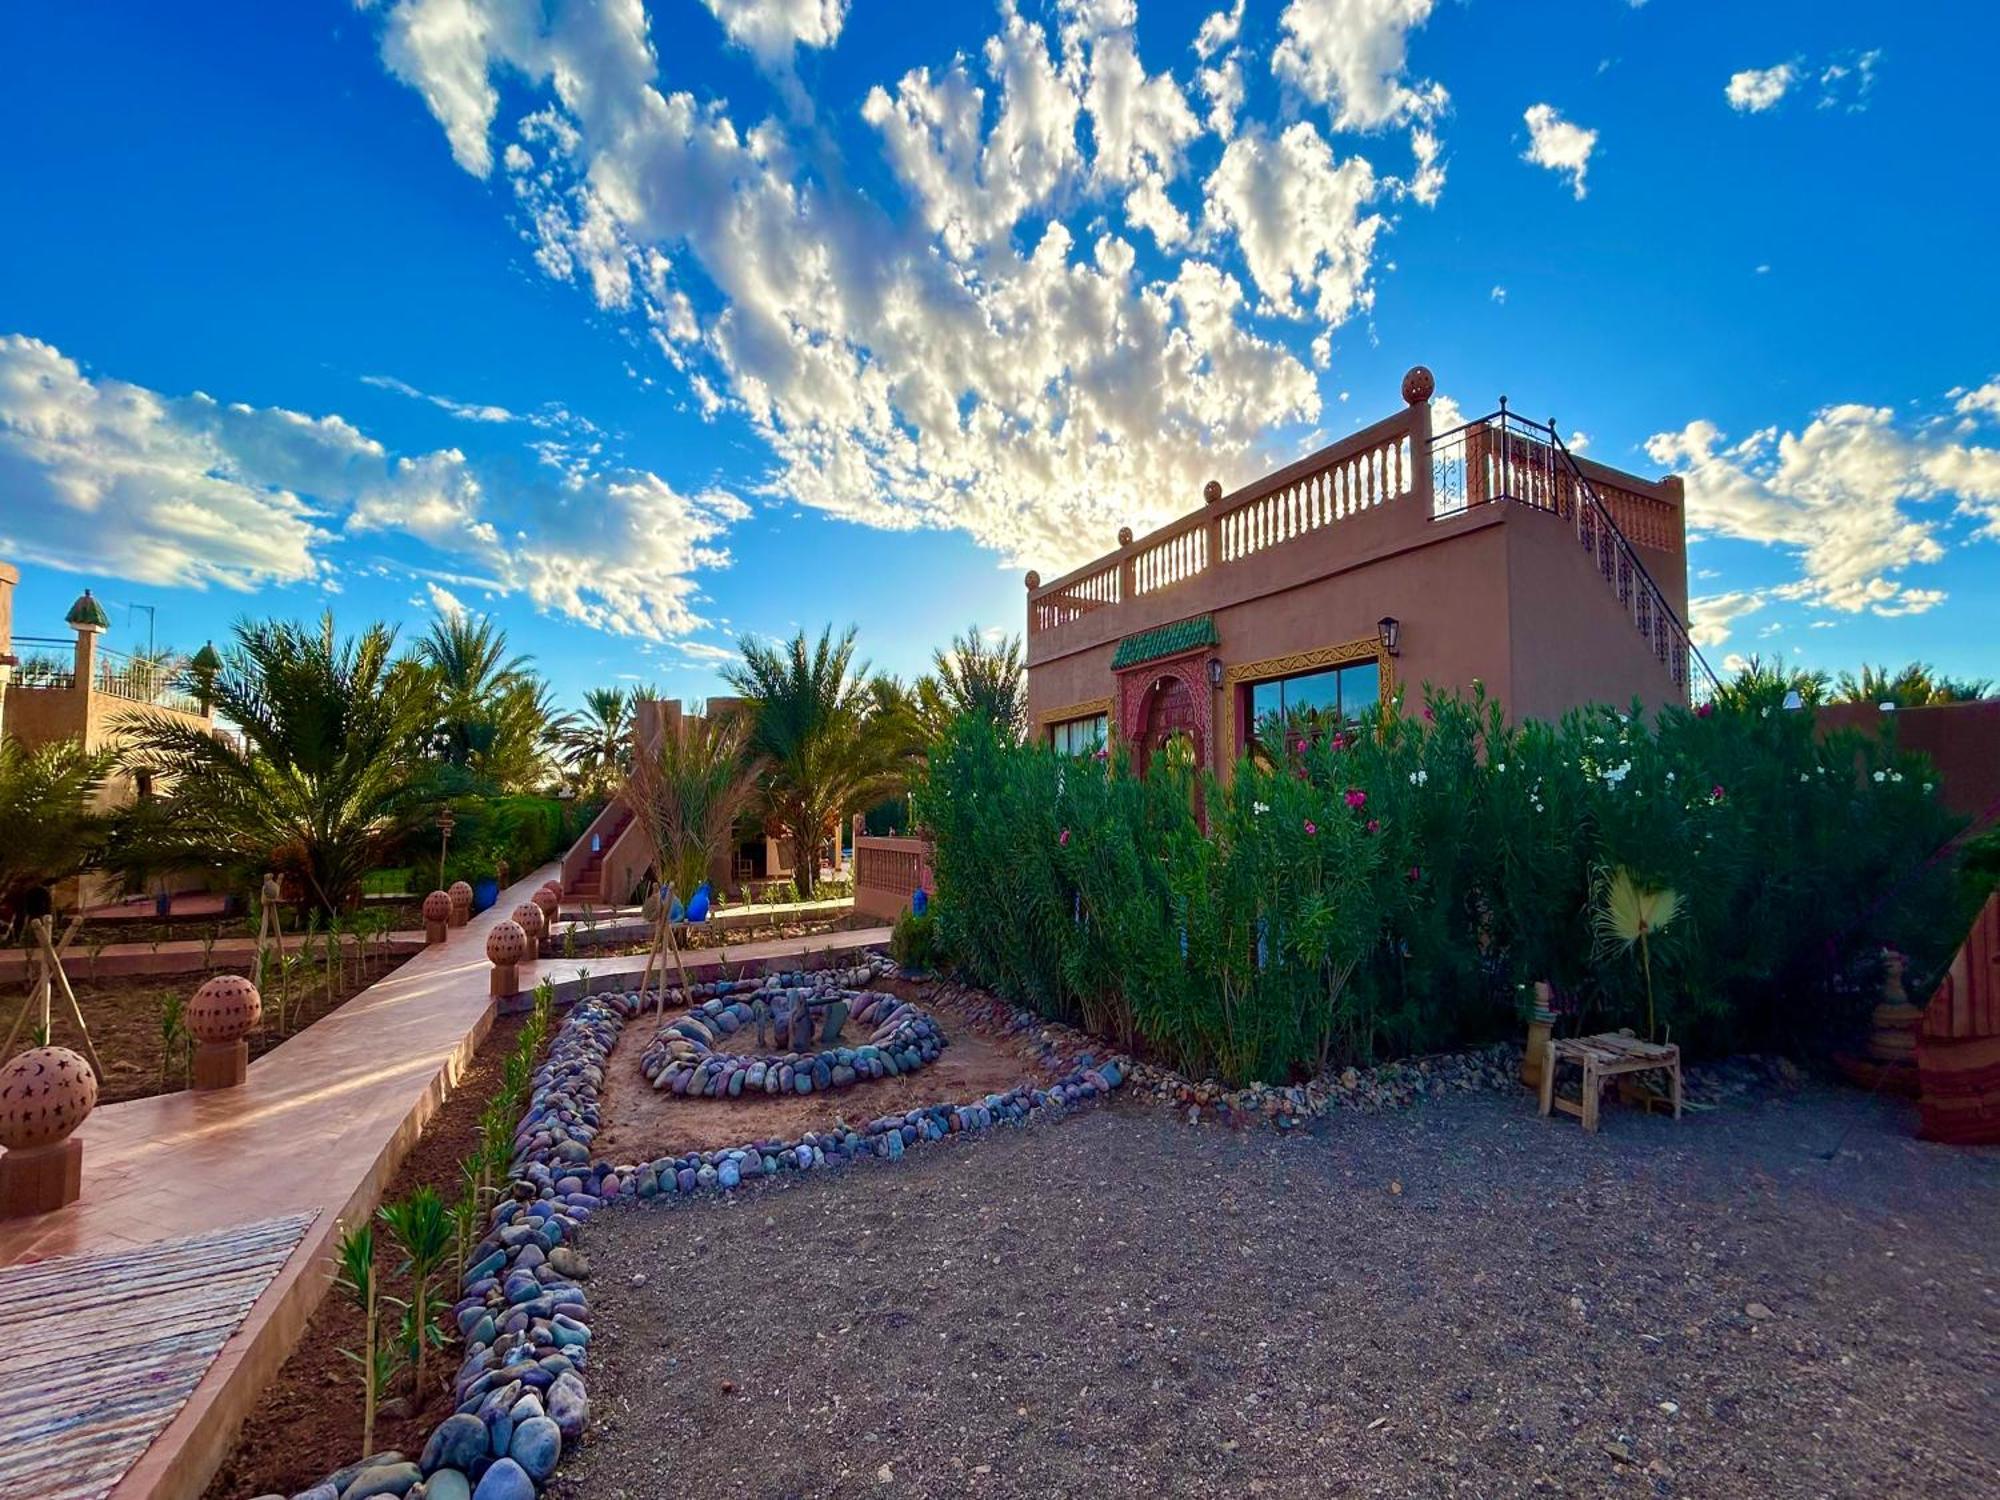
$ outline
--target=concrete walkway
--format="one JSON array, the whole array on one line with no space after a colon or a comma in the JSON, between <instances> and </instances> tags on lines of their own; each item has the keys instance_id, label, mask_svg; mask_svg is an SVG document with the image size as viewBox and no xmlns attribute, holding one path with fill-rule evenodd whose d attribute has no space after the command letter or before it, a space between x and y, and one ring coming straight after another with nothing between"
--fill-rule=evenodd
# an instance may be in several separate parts
<instances>
[{"instance_id":1,"label":"concrete walkway","mask_svg":"<svg viewBox=\"0 0 2000 1500\"><path fill-rule=\"evenodd\" d=\"M205 1094L182 1092L99 1107L77 1133L84 1146L82 1198L64 1210L32 1220L0 1221L0 1267L63 1255L117 1251L299 1213L313 1216L309 1228L172 1421L112 1490L113 1500L190 1500L201 1493L257 1395L289 1354L330 1282L330 1251L340 1225L372 1214L388 1181L475 1053L495 1017L484 947L487 931L555 872L551 864L511 887L497 905L252 1064L244 1088ZM730 972L887 941L887 928L733 948L727 955ZM593 990L642 970L641 957L524 965L524 986L546 976L574 994L586 970ZM723 954L712 950L686 956L692 977L722 968Z\"/></svg>"}]
</instances>

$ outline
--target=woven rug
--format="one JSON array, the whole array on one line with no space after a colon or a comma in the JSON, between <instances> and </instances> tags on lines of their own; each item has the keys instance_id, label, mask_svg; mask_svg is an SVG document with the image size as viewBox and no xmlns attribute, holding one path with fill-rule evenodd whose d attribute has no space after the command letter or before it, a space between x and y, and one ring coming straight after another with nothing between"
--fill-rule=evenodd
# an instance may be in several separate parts
<instances>
[{"instance_id":1,"label":"woven rug","mask_svg":"<svg viewBox=\"0 0 2000 1500\"><path fill-rule=\"evenodd\" d=\"M94 1500L107 1495L183 1406L224 1345L294 1250L316 1215L307 1213L230 1227L221 1231L106 1253L62 1257L0 1271L0 1326L9 1333L0 1349L0 1500Z\"/></svg>"}]
</instances>

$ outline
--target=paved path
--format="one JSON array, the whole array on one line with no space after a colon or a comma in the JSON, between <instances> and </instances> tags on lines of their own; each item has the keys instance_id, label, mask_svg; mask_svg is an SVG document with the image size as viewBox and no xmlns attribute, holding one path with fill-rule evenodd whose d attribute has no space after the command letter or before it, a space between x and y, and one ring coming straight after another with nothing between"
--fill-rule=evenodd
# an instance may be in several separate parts
<instances>
[{"instance_id":1,"label":"paved path","mask_svg":"<svg viewBox=\"0 0 2000 1500\"><path fill-rule=\"evenodd\" d=\"M32 1220L0 1221L0 1268L67 1255L172 1250L161 1242L294 1215L311 1215L310 1226L166 1428L109 1493L117 1500L180 1500L200 1494L257 1395L289 1354L329 1284L331 1247L340 1225L373 1213L383 1188L474 1055L495 1014L484 947L487 930L555 872L550 864L511 887L496 905L251 1065L244 1088L205 1094L181 1092L100 1107L84 1124L83 1197L65 1210ZM887 942L887 928L689 953L690 976L750 967ZM593 989L640 974L642 956L524 965L524 984L546 977L573 994L586 970Z\"/></svg>"}]
</instances>

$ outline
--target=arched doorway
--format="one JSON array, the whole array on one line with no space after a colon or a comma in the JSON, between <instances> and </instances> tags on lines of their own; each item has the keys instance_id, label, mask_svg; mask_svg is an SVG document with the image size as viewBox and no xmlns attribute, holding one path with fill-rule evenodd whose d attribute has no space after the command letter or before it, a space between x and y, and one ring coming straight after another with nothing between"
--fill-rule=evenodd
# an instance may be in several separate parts
<instances>
[{"instance_id":1,"label":"arched doorway","mask_svg":"<svg viewBox=\"0 0 2000 1500\"><path fill-rule=\"evenodd\" d=\"M1184 739L1191 748L1193 765L1197 767L1204 763L1205 748L1193 696L1181 674L1159 676L1148 690L1145 707L1144 727L1139 740L1139 766L1142 775L1150 775L1157 755L1165 750L1170 740Z\"/></svg>"}]
</instances>

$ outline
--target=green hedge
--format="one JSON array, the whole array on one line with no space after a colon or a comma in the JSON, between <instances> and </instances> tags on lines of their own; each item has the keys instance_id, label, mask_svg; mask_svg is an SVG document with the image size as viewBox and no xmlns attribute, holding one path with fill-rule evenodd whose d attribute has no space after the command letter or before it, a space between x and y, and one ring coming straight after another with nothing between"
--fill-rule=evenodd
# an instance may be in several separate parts
<instances>
[{"instance_id":1,"label":"green hedge","mask_svg":"<svg viewBox=\"0 0 2000 1500\"><path fill-rule=\"evenodd\" d=\"M1105 762L1065 760L1045 747L1004 744L979 722L960 722L934 750L916 809L936 840L937 937L949 961L977 983L1123 1044L1141 1043L1185 1071L1276 1080L1322 1067L1518 1035L1523 996L1536 979L1555 982L1568 1003L1570 1028L1645 1027L1644 989L1629 955L1592 951L1591 893L1615 867L1683 894L1684 914L1652 947L1661 1022L1693 1048L1812 1047L1870 1004L1868 962L1885 942L1911 951L1918 969L1947 960L1963 902L1949 860L1931 858L1956 825L1937 800L1927 761L1851 734L1817 738L1811 717L1754 694L1703 712L1577 711L1558 724L1509 725L1493 701L1434 695L1416 715L1392 704L1349 733L1283 738L1276 766L1242 760L1229 787L1169 770L1141 781L1120 752Z\"/></svg>"},{"instance_id":2,"label":"green hedge","mask_svg":"<svg viewBox=\"0 0 2000 1500\"><path fill-rule=\"evenodd\" d=\"M517 879L566 852L598 809L596 805L531 795L463 796L450 801L455 821L445 866L445 884L461 879L471 882L494 875L501 859L506 861L510 879ZM417 885L426 890L437 867L438 834L428 823L413 835L405 854L417 867Z\"/></svg>"}]
</instances>

